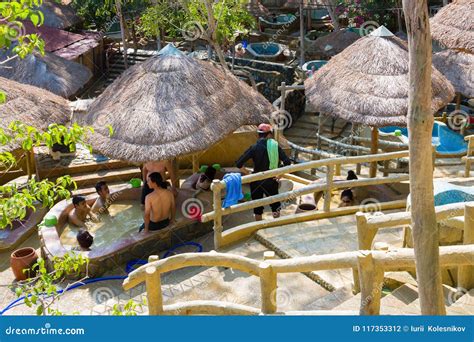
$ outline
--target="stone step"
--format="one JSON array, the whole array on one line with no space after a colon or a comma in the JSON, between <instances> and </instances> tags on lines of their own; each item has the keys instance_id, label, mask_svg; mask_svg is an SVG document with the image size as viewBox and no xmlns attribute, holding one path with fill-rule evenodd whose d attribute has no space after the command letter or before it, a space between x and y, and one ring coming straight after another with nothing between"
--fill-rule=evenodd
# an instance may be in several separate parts
<instances>
[{"instance_id":1,"label":"stone step","mask_svg":"<svg viewBox=\"0 0 474 342\"><path fill-rule=\"evenodd\" d=\"M140 168L136 167L127 167L122 169L102 170L97 172L78 174L71 178L77 183L78 188L95 185L98 181L117 182L122 182L126 183L132 178L141 178L141 172Z\"/></svg>"},{"instance_id":2,"label":"stone step","mask_svg":"<svg viewBox=\"0 0 474 342\"><path fill-rule=\"evenodd\" d=\"M401 286L386 296L381 299L380 313L384 315L389 315L406 314L411 313L416 314L416 310L411 312L413 308L408 305L417 300L418 296L418 290L417 286L408 283ZM409 309L407 313L408 307Z\"/></svg>"},{"instance_id":3,"label":"stone step","mask_svg":"<svg viewBox=\"0 0 474 342\"><path fill-rule=\"evenodd\" d=\"M352 286L348 285L337 289L327 295L317 299L313 302L305 306L304 310L331 310L341 304L353 297Z\"/></svg>"},{"instance_id":4,"label":"stone step","mask_svg":"<svg viewBox=\"0 0 474 342\"><path fill-rule=\"evenodd\" d=\"M87 196L91 194L95 194L96 192L95 186L87 186L85 187L81 187L74 191L72 191L72 195L75 196ZM119 191L124 189L128 187L130 185L126 182L120 181L116 182L107 182L107 184L111 192Z\"/></svg>"},{"instance_id":5,"label":"stone step","mask_svg":"<svg viewBox=\"0 0 474 342\"><path fill-rule=\"evenodd\" d=\"M468 292L463 291L459 290L450 298L454 303L447 307L447 313L450 315L474 315L474 289L472 289Z\"/></svg>"},{"instance_id":6,"label":"stone step","mask_svg":"<svg viewBox=\"0 0 474 342\"><path fill-rule=\"evenodd\" d=\"M80 164L74 165L71 164L66 167L52 165L50 168L37 169L41 180L45 178L54 179L65 174L71 175L71 176L83 174L90 172L98 172L101 170L107 170L120 169L125 167L129 167L129 163L119 160L108 160L103 162L89 163Z\"/></svg>"}]
</instances>

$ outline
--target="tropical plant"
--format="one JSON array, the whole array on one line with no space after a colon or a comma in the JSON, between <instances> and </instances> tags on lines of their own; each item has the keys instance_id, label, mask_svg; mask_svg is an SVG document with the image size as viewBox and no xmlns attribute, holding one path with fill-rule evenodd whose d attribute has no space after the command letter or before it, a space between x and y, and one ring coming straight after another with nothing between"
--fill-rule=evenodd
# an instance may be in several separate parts
<instances>
[{"instance_id":1,"label":"tropical plant","mask_svg":"<svg viewBox=\"0 0 474 342\"><path fill-rule=\"evenodd\" d=\"M70 252L61 257L53 257L51 271L48 271L44 258L38 258L37 262L29 269L23 272L36 275L24 281L19 282L13 286L17 298L24 297L24 304L31 308L34 307L37 315L62 315L63 313L57 309L52 308L52 305L59 300L62 295L71 287L87 278L88 259L80 253L75 254ZM83 272L85 268L86 275L81 279L64 285L68 278L75 277ZM62 282L63 286L59 287Z\"/></svg>"},{"instance_id":2,"label":"tropical plant","mask_svg":"<svg viewBox=\"0 0 474 342\"><path fill-rule=\"evenodd\" d=\"M361 27L366 21L374 21L379 25L383 25L392 29L396 27L396 15L399 5L399 0L358 0L352 1L344 0L340 0L335 10L335 14L338 16L347 18L350 26L357 27Z\"/></svg>"}]
</instances>

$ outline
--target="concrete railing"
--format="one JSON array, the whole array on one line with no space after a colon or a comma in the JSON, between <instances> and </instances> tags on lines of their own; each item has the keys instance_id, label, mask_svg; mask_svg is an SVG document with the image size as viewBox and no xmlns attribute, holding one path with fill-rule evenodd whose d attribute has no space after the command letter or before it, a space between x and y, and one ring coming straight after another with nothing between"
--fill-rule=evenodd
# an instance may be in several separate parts
<instances>
[{"instance_id":1,"label":"concrete railing","mask_svg":"<svg viewBox=\"0 0 474 342\"><path fill-rule=\"evenodd\" d=\"M383 161L401 158L408 157L408 151L400 151L388 153L371 155L335 158L318 160L297 164L253 174L242 177L242 184L246 184L257 181L282 176L299 171L309 170L320 167L326 167L327 171L325 183L317 183L309 184L299 189L259 199L233 205L227 208L222 208L222 191L226 186L224 181L214 180L211 186L213 193L213 211L207 213L202 216L202 222L206 222L214 220L214 242L216 249L225 244L231 243L237 241L230 238L223 240L223 231L222 218L227 215L244 211L282 201L292 200L304 195L320 192L324 192L324 202L323 209L326 217L333 217L330 206L332 190L383 184L396 183L409 180L409 175L399 175L366 179L334 182L335 170L343 165ZM289 220L288 223L297 222L302 218L310 220L311 216L306 216L299 214L295 214L284 218ZM253 231L268 227L267 220L253 223ZM396 200L397 208L404 207L405 203ZM246 237L235 233L232 237ZM246 232L250 231L245 224L243 228ZM393 209L393 203L387 203Z\"/></svg>"},{"instance_id":2,"label":"concrete railing","mask_svg":"<svg viewBox=\"0 0 474 342\"><path fill-rule=\"evenodd\" d=\"M372 246L373 241L379 229L383 229L411 225L411 212L400 212L381 215L372 215L361 212L357 212L356 217L358 240L358 247L362 250L370 250ZM437 222L441 222L451 219L455 217L464 216L463 241L465 245L474 243L474 202L462 202L435 207ZM474 288L474 267L460 267L458 271L458 286L468 289ZM354 267L354 284L358 284L356 280L358 277L357 271ZM359 290L355 286L355 291Z\"/></svg>"},{"instance_id":3,"label":"concrete railing","mask_svg":"<svg viewBox=\"0 0 474 342\"><path fill-rule=\"evenodd\" d=\"M384 277L384 272L389 271L411 269L415 268L415 257L413 249L406 248L392 251L356 251L279 260L265 259L261 261L241 256L212 251L205 253L189 253L178 255L161 260L156 256L151 256L147 264L130 273L123 283L123 288L127 290L146 282L149 312L150 315L190 314L231 315L285 314L278 311L277 302L277 275L283 273L297 273L348 268L357 268L360 275L361 301L359 313L363 315L376 315L380 313L381 296ZM226 267L238 270L259 277L261 294L261 307L257 308L245 305L219 301L207 301L203 300L163 305L163 298L160 274L184 268L197 266L216 267ZM472 267L474 263L474 245L469 245L440 247L440 266L451 266Z\"/></svg>"}]
</instances>

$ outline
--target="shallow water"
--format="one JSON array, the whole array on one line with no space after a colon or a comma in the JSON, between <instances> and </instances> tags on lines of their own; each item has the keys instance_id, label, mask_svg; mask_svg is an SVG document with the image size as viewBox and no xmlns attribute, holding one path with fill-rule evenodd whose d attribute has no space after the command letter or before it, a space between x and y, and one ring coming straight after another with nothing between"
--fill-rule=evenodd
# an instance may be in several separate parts
<instances>
[{"instance_id":1,"label":"shallow water","mask_svg":"<svg viewBox=\"0 0 474 342\"><path fill-rule=\"evenodd\" d=\"M99 215L100 222L95 223L90 221L86 222L89 231L94 237L94 242L91 248L93 249L105 246L118 239L125 237L129 237L138 233L139 228L143 222L143 212L138 201L122 201L112 204L109 208L109 213L105 214ZM77 246L76 234L80 229L73 225L67 224L64 229L60 237L60 241L67 250Z\"/></svg>"}]
</instances>

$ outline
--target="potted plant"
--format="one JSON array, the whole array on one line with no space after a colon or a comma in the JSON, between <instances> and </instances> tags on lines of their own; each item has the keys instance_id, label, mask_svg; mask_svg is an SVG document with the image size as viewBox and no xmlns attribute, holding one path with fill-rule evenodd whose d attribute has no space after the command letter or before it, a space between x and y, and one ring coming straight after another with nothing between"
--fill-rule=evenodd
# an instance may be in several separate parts
<instances>
[{"instance_id":1,"label":"potted plant","mask_svg":"<svg viewBox=\"0 0 474 342\"><path fill-rule=\"evenodd\" d=\"M35 249L31 247L25 247L14 251L11 255L10 261L10 265L14 274L16 280L19 281L25 280L34 275L32 272L31 267L37 262L38 256Z\"/></svg>"}]
</instances>

